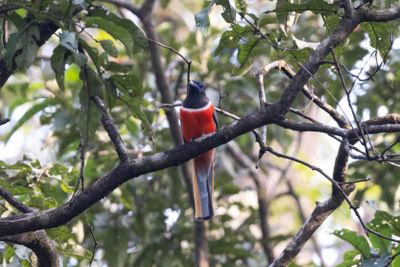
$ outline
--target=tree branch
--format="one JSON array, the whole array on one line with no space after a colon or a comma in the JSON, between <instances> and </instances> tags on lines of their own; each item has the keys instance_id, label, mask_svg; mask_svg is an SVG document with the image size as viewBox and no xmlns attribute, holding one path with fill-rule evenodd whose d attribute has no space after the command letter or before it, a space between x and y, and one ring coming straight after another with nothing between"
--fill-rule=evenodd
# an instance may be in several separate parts
<instances>
[{"instance_id":1,"label":"tree branch","mask_svg":"<svg viewBox=\"0 0 400 267\"><path fill-rule=\"evenodd\" d=\"M19 244L24 246L32 250L35 254L38 260L38 267L59 267L59 260L57 250L55 246L51 240L47 236L45 230L39 230L39 231L24 233L16 235L9 236L5 236L0 239L2 241L9 242L15 244Z\"/></svg>"},{"instance_id":2,"label":"tree branch","mask_svg":"<svg viewBox=\"0 0 400 267\"><path fill-rule=\"evenodd\" d=\"M325 57L331 50L349 36L354 29L359 23L368 19L372 21L387 21L399 17L399 8L389 9L384 12L372 11L362 8L351 18L343 18L338 27L331 35L321 43L293 78L289 85L284 91L278 103L268 106L263 110L249 115L235 122L216 133L164 152L158 153L152 156L133 160L129 162L123 163L95 182L69 202L57 208L39 212L32 212L0 219L0 237L53 227L64 224L104 197L121 184L140 175L178 165L213 148L226 143L236 137L267 124L280 121L290 108L298 93L317 70ZM307 221L276 262L288 262L298 253L304 244L322 223L343 201L345 196L338 198L332 196L329 200L318 205L311 216ZM160 54L156 47L149 44L152 63L157 78L163 76L163 71L159 60ZM382 125L365 125L367 134L385 131L400 131L400 125L386 124ZM0 86L2 86L11 74L5 67L4 62L0 60ZM156 39L150 16L143 20L146 32L151 39ZM164 92L168 93L168 86L165 80L156 79L158 88L163 88ZM155 1L151 0L145 2L141 10L146 13L153 5ZM171 110L169 117L175 116L174 122L176 126L171 125L171 129L179 129L176 113ZM356 137L357 131L341 129L346 132L346 137L351 138ZM46 41L56 29L49 26ZM351 185L343 185L347 195L352 191ZM170 103L169 98L162 96L163 102ZM173 135L174 139L180 140L180 135ZM159 77L157 73L162 73Z\"/></svg>"},{"instance_id":3,"label":"tree branch","mask_svg":"<svg viewBox=\"0 0 400 267\"><path fill-rule=\"evenodd\" d=\"M328 217L344 202L344 198L340 197L339 198L331 197L331 198L322 203L318 203L311 215L303 225L296 235L292 239L281 254L276 259L269 267L282 266L287 266L293 259L299 253L306 243L325 220ZM354 184L344 188L346 194L350 194L354 189Z\"/></svg>"},{"instance_id":4,"label":"tree branch","mask_svg":"<svg viewBox=\"0 0 400 267\"><path fill-rule=\"evenodd\" d=\"M38 260L39 267L44 267L48 266L53 267L59 267L58 255L57 251L53 243L47 236L45 230L38 230L40 231L5 236L0 239L2 241L23 245L31 249L35 254ZM28 213L36 211L23 203L17 200L11 193L4 189L5 188L0 187L0 195L9 203L14 207L24 213Z\"/></svg>"},{"instance_id":5,"label":"tree branch","mask_svg":"<svg viewBox=\"0 0 400 267\"><path fill-rule=\"evenodd\" d=\"M322 41L320 44L296 74L289 85L285 90L280 98L279 103L284 107L289 108L295 99L298 93L304 86L311 76L317 71L323 60L330 52L334 48L350 35L351 33L361 21L356 15L354 18L343 18L340 22L337 28L333 31L331 35Z\"/></svg>"},{"instance_id":6,"label":"tree branch","mask_svg":"<svg viewBox=\"0 0 400 267\"><path fill-rule=\"evenodd\" d=\"M23 203L19 201L9 192L5 189L1 187L0 188L0 196L1 196L11 205L18 210L24 213L34 212L33 211L35 210L27 206Z\"/></svg>"},{"instance_id":7,"label":"tree branch","mask_svg":"<svg viewBox=\"0 0 400 267\"><path fill-rule=\"evenodd\" d=\"M352 4L351 0L341 0L343 8L344 8L345 12L345 16L349 18L352 18L354 14L354 8Z\"/></svg>"},{"instance_id":8,"label":"tree branch","mask_svg":"<svg viewBox=\"0 0 400 267\"><path fill-rule=\"evenodd\" d=\"M312 92L312 90L305 84L301 89L302 93L311 101L315 103L315 104L323 110L329 115L330 115L333 120L335 120L338 125L342 128L350 128L350 127L344 116L337 111L334 107L325 102ZM264 75L274 69L281 71L291 80L296 75L295 71L291 68L287 62L283 60L278 60L267 65L257 72L256 74L262 74Z\"/></svg>"},{"instance_id":9,"label":"tree branch","mask_svg":"<svg viewBox=\"0 0 400 267\"><path fill-rule=\"evenodd\" d=\"M148 157L131 160L129 163L122 163L110 172L85 189L86 190L78 194L69 202L55 209L48 210L38 213L29 213L0 219L0 237L6 235L15 234L58 226L66 223L104 197L120 185L125 182L140 175L164 169L182 164L190 159L227 142L240 135L273 121L282 116L282 108L278 105L271 105L263 111L248 115L215 133L198 139L165 152L158 153Z\"/></svg>"},{"instance_id":10,"label":"tree branch","mask_svg":"<svg viewBox=\"0 0 400 267\"><path fill-rule=\"evenodd\" d=\"M97 96L93 96L92 99L93 101L100 110L102 113L101 121L104 128L107 132L113 144L116 151L121 162L125 162L129 161L129 156L127 150L123 141L120 135L117 127L110 114L107 110L102 100Z\"/></svg>"},{"instance_id":11,"label":"tree branch","mask_svg":"<svg viewBox=\"0 0 400 267\"><path fill-rule=\"evenodd\" d=\"M370 22L386 22L400 18L400 6L397 6L392 8L381 10L376 10L371 8L363 7L358 10L358 14L363 22L369 21Z\"/></svg>"}]
</instances>

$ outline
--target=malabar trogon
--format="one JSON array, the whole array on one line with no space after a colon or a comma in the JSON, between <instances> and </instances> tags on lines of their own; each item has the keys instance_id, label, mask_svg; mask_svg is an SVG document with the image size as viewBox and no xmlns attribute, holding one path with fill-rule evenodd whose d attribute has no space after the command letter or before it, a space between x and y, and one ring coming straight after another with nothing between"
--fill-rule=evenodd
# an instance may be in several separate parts
<instances>
[{"instance_id":1,"label":"malabar trogon","mask_svg":"<svg viewBox=\"0 0 400 267\"><path fill-rule=\"evenodd\" d=\"M183 138L185 143L202 136L217 131L218 127L213 105L206 95L204 86L201 82L195 81L190 81L188 85L188 90L186 99L183 102L180 112L180 116ZM209 220L213 215L212 197L214 184L214 173L213 173L215 153L215 149L212 149L194 158L195 176L193 179L193 190L195 206L195 220Z\"/></svg>"}]
</instances>

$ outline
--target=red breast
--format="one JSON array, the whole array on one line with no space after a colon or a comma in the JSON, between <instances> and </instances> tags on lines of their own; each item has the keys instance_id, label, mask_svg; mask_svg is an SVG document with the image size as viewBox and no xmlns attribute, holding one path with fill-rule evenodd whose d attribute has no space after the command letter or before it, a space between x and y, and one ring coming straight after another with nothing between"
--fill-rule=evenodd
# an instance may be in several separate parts
<instances>
[{"instance_id":1,"label":"red breast","mask_svg":"<svg viewBox=\"0 0 400 267\"><path fill-rule=\"evenodd\" d=\"M189 142L191 140L199 137L205 134L214 133L217 129L216 124L213 117L214 111L214 107L209 100L208 104L203 107L199 108L193 108L181 107L180 112L181 121L182 127L182 134L185 142Z\"/></svg>"}]
</instances>

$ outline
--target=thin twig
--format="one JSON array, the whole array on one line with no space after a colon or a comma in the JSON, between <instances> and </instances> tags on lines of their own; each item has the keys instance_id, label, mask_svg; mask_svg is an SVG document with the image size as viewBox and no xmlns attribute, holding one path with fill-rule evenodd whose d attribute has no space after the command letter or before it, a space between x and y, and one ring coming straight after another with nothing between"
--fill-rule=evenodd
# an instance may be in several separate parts
<instances>
[{"instance_id":1,"label":"thin twig","mask_svg":"<svg viewBox=\"0 0 400 267\"><path fill-rule=\"evenodd\" d=\"M342 115L334 108L327 103L323 101L316 95L312 91L306 84L301 90L304 95L310 100L323 110L335 120L339 126L345 128L349 128L348 123L343 115ZM289 79L293 79L296 73L289 65L286 61L282 60L278 60L271 63L265 66L256 73L259 73L265 75L272 70L275 69L283 72ZM321 85L323 88L322 84Z\"/></svg>"},{"instance_id":2,"label":"thin twig","mask_svg":"<svg viewBox=\"0 0 400 267\"><path fill-rule=\"evenodd\" d=\"M333 45L331 43L331 49L330 51L335 63L334 65L336 69L343 88L346 94L346 98L354 120L356 124L358 129L360 130L361 136L361 141L365 148L365 153L368 158L369 154L367 144L363 130L360 125L360 123L354 110L352 103L351 104L350 94L349 90L348 90L339 66L340 64L337 58ZM329 39L330 41L332 40L331 33L329 27L327 27L327 30L330 37ZM348 4L347 0L343 1ZM353 8L347 7L348 9L352 9ZM325 22L325 18L323 17L324 22ZM351 5L351 1L350 3L347 5Z\"/></svg>"},{"instance_id":3,"label":"thin twig","mask_svg":"<svg viewBox=\"0 0 400 267\"><path fill-rule=\"evenodd\" d=\"M264 82L264 75L260 72L259 72L255 75L257 80L257 84L259 95L259 100L260 110L264 110L267 103L266 95L265 91ZM263 126L260 130L261 137L263 138L265 144L267 141L267 126Z\"/></svg>"},{"instance_id":4,"label":"thin twig","mask_svg":"<svg viewBox=\"0 0 400 267\"><path fill-rule=\"evenodd\" d=\"M298 163L302 164L307 167L314 171L318 172L324 177L332 183L332 184L338 191L350 207L350 209L354 212L366 234L371 233L379 237L398 243L400 243L400 239L397 239L386 236L370 228L366 225L358 211L358 208L354 206L350 200L347 195L339 184L339 183L334 180L328 175L320 168L310 164L309 163L299 159L286 155L285 155L274 150L270 147L264 147L263 149L267 152L269 152L278 157L283 158L294 161Z\"/></svg>"},{"instance_id":5,"label":"thin twig","mask_svg":"<svg viewBox=\"0 0 400 267\"><path fill-rule=\"evenodd\" d=\"M187 82L189 85L190 79L190 74L192 61L188 59L176 50L175 49L171 47L161 43L148 37L146 37L147 40L154 43L159 46L167 49L174 53L183 59L187 65Z\"/></svg>"},{"instance_id":6,"label":"thin twig","mask_svg":"<svg viewBox=\"0 0 400 267\"><path fill-rule=\"evenodd\" d=\"M166 109L171 109L177 107L182 106L182 103L177 103L171 104L163 103L165 104L161 104L160 103L159 108Z\"/></svg>"},{"instance_id":7,"label":"thin twig","mask_svg":"<svg viewBox=\"0 0 400 267\"><path fill-rule=\"evenodd\" d=\"M94 227L88 220L86 210L84 213L84 217L87 225L89 229L89 231L94 243L92 250L92 255L89 263L89 267L91 266L94 260L96 251L98 246L98 243L94 233Z\"/></svg>"},{"instance_id":8,"label":"thin twig","mask_svg":"<svg viewBox=\"0 0 400 267\"><path fill-rule=\"evenodd\" d=\"M129 156L125 145L120 135L117 127L115 123L102 100L97 96L93 96L92 99L93 101L100 110L102 113L101 121L104 128L107 132L112 142L120 160L123 163L129 161Z\"/></svg>"}]
</instances>

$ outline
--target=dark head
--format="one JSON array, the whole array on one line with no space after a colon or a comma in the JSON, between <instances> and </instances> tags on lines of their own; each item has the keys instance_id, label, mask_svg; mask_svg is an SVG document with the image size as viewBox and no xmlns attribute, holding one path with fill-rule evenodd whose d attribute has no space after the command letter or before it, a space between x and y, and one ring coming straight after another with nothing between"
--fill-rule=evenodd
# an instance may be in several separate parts
<instances>
[{"instance_id":1,"label":"dark head","mask_svg":"<svg viewBox=\"0 0 400 267\"><path fill-rule=\"evenodd\" d=\"M205 87L203 83L198 81L190 81L188 85L188 93L186 98L183 103L183 106L187 108L199 108L203 107L208 104L209 100L205 93Z\"/></svg>"},{"instance_id":2,"label":"dark head","mask_svg":"<svg viewBox=\"0 0 400 267\"><path fill-rule=\"evenodd\" d=\"M195 94L204 94L205 92L205 87L203 83L198 81L190 81L188 87L188 95Z\"/></svg>"}]
</instances>

